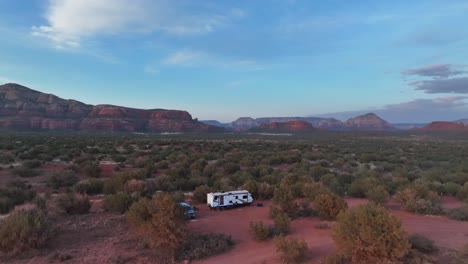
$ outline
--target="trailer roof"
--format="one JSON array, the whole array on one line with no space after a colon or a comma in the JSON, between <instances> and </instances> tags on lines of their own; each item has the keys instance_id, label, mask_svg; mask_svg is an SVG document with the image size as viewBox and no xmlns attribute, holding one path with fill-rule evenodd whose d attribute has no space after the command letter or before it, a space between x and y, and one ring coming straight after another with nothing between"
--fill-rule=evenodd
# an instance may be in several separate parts
<instances>
[{"instance_id":1,"label":"trailer roof","mask_svg":"<svg viewBox=\"0 0 468 264\"><path fill-rule=\"evenodd\" d=\"M250 193L246 190L237 190L233 191L217 192L208 193L211 195L219 196L220 195L228 195L241 194Z\"/></svg>"}]
</instances>

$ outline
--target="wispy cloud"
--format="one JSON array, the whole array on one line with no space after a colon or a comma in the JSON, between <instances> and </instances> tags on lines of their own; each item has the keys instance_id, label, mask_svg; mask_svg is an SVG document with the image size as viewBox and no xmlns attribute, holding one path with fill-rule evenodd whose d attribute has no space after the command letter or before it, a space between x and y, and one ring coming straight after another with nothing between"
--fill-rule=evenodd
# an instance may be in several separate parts
<instances>
[{"instance_id":1,"label":"wispy cloud","mask_svg":"<svg viewBox=\"0 0 468 264\"><path fill-rule=\"evenodd\" d=\"M189 66L192 65L198 61L204 56L205 56L202 52L190 50L191 49L183 49L185 50L178 51L171 54L163 61L164 64L173 65L185 66Z\"/></svg>"},{"instance_id":2,"label":"wispy cloud","mask_svg":"<svg viewBox=\"0 0 468 264\"><path fill-rule=\"evenodd\" d=\"M403 76L404 75L413 75L425 77L443 78L447 78L452 76L461 74L466 73L468 73L468 71L464 70L463 69L467 66L463 65L441 64L436 64L418 68L410 69L402 71Z\"/></svg>"},{"instance_id":3,"label":"wispy cloud","mask_svg":"<svg viewBox=\"0 0 468 264\"><path fill-rule=\"evenodd\" d=\"M408 85L412 86L416 90L425 91L423 92L431 94L440 93L445 93L468 94L468 77L463 76L461 77L453 77L460 75L467 74L468 72L466 69L468 66L466 65L442 64L438 64L412 69L402 71L402 75L408 76L425 77L431 79L421 80L417 80L408 82Z\"/></svg>"},{"instance_id":4,"label":"wispy cloud","mask_svg":"<svg viewBox=\"0 0 468 264\"><path fill-rule=\"evenodd\" d=\"M408 84L416 88L414 90L420 90L430 94L441 93L449 93L464 94L468 94L468 77L459 77L461 78L443 79L424 80L411 82Z\"/></svg>"},{"instance_id":5,"label":"wispy cloud","mask_svg":"<svg viewBox=\"0 0 468 264\"><path fill-rule=\"evenodd\" d=\"M45 18L48 22L44 25L32 26L32 35L43 37L50 40L59 48L78 48L84 39L95 36L104 35L116 35L122 33L145 33L160 32L173 35L186 35L210 32L227 23L232 19L242 18L246 14L240 9L226 10L220 13L197 9L200 12L192 12L195 4L191 4L165 0L134 0L130 1L124 0L49 0L46 9Z\"/></svg>"}]
</instances>

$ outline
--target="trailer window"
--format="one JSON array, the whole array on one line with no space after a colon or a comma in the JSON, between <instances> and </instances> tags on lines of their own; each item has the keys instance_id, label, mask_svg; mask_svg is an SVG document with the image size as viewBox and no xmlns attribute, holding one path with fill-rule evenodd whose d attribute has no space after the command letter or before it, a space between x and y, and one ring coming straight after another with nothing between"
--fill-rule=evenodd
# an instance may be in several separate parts
<instances>
[{"instance_id":1,"label":"trailer window","mask_svg":"<svg viewBox=\"0 0 468 264\"><path fill-rule=\"evenodd\" d=\"M244 194L243 199L247 199L248 197L249 196L245 195Z\"/></svg>"},{"instance_id":2,"label":"trailer window","mask_svg":"<svg viewBox=\"0 0 468 264\"><path fill-rule=\"evenodd\" d=\"M236 199L238 199L238 196L235 196Z\"/></svg>"},{"instance_id":3,"label":"trailer window","mask_svg":"<svg viewBox=\"0 0 468 264\"><path fill-rule=\"evenodd\" d=\"M214 201L217 201L218 200L218 196L215 196L214 199Z\"/></svg>"}]
</instances>

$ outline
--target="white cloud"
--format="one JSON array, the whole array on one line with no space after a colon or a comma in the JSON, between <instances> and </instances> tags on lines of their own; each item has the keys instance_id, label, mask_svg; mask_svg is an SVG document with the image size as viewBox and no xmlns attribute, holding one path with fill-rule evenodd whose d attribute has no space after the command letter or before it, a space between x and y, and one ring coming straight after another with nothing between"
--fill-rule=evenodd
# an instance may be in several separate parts
<instances>
[{"instance_id":1,"label":"white cloud","mask_svg":"<svg viewBox=\"0 0 468 264\"><path fill-rule=\"evenodd\" d=\"M32 34L49 39L58 47L65 48L78 48L85 38L102 35L111 35L125 33L142 33L163 32L168 34L181 35L204 33L212 31L228 22L232 19L242 17L245 13L239 9L226 10L224 14L218 14L209 10L194 11L196 3L189 4L183 1L157 0L80 0L49 0L45 12L46 25L32 26Z\"/></svg>"},{"instance_id":2,"label":"white cloud","mask_svg":"<svg viewBox=\"0 0 468 264\"><path fill-rule=\"evenodd\" d=\"M188 66L192 65L201 59L204 55L202 52L190 50L189 49L185 49L171 54L164 60L165 65L166 64L173 65L177 65Z\"/></svg>"}]
</instances>

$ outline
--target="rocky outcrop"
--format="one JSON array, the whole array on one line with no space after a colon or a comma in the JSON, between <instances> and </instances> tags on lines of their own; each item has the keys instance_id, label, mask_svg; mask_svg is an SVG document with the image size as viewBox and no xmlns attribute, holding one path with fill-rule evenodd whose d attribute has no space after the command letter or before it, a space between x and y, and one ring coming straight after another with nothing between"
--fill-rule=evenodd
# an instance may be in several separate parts
<instances>
[{"instance_id":1,"label":"rocky outcrop","mask_svg":"<svg viewBox=\"0 0 468 264\"><path fill-rule=\"evenodd\" d=\"M296 132L312 132L317 130L309 123L310 122L304 121L294 120L296 121L282 122L263 123L258 126L258 127L250 129L249 131L254 132L267 132L273 133Z\"/></svg>"},{"instance_id":2,"label":"rocky outcrop","mask_svg":"<svg viewBox=\"0 0 468 264\"><path fill-rule=\"evenodd\" d=\"M426 131L431 131L435 132L440 131L440 132L447 131L468 131L468 126L461 122L438 121L437 121L429 124L419 129L419 130Z\"/></svg>"},{"instance_id":3,"label":"rocky outcrop","mask_svg":"<svg viewBox=\"0 0 468 264\"><path fill-rule=\"evenodd\" d=\"M388 122L382 119L376 115L372 113L368 113L368 114L358 116L354 118L348 119L345 123L345 128L348 130L355 130L376 131L380 131L395 130L395 128Z\"/></svg>"},{"instance_id":4,"label":"rocky outcrop","mask_svg":"<svg viewBox=\"0 0 468 264\"><path fill-rule=\"evenodd\" d=\"M6 84L0 86L0 128L17 129L75 130L98 131L155 132L210 132L223 131L223 129L198 122L186 111L158 109L144 110L111 105L88 105L75 100L66 100L51 94L45 94L17 84Z\"/></svg>"},{"instance_id":5,"label":"rocky outcrop","mask_svg":"<svg viewBox=\"0 0 468 264\"><path fill-rule=\"evenodd\" d=\"M226 125L226 128L228 128L235 131L245 131L258 126L259 125L255 119L248 117L242 117L240 118L239 118L235 121L231 123Z\"/></svg>"}]
</instances>

